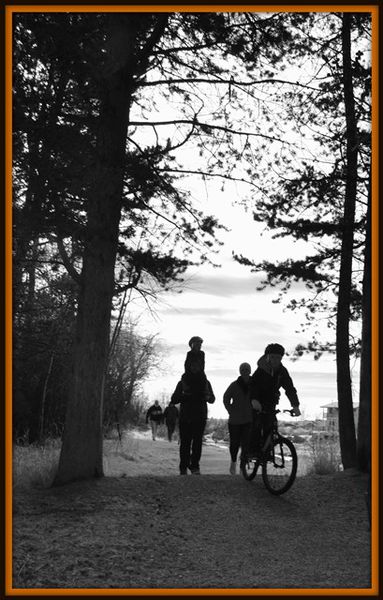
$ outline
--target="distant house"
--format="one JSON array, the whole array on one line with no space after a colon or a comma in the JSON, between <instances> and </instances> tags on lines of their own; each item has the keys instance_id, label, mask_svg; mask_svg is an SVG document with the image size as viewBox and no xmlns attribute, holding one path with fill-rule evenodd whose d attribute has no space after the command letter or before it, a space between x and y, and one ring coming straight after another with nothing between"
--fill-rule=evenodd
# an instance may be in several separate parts
<instances>
[{"instance_id":1,"label":"distant house","mask_svg":"<svg viewBox=\"0 0 383 600\"><path fill-rule=\"evenodd\" d=\"M333 402L320 406L323 410L323 418L325 422L326 429L330 431L338 431L338 418L339 410L337 402ZM357 425L358 418L359 404L353 403L355 425Z\"/></svg>"}]
</instances>

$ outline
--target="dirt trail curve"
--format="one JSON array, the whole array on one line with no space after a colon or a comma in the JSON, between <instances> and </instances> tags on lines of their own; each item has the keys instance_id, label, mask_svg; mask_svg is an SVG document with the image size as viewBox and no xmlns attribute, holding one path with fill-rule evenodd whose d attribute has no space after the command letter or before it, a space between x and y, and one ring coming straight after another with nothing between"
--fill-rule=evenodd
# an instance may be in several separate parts
<instances>
[{"instance_id":1,"label":"dirt trail curve","mask_svg":"<svg viewBox=\"0 0 383 600\"><path fill-rule=\"evenodd\" d=\"M364 495L366 484L365 476L340 473L335 475L299 477L290 491L280 498L268 494L259 476L252 482L227 474L228 450L205 446L201 463L202 476L178 476L178 447L163 440L153 442L146 438L138 441L138 460L129 460L129 455L116 451L106 463L107 477L97 481L76 483L61 488L14 493L14 588L120 588L124 589L149 588L155 592L158 588L239 588L243 589L276 588L370 588L370 534Z\"/></svg>"}]
</instances>

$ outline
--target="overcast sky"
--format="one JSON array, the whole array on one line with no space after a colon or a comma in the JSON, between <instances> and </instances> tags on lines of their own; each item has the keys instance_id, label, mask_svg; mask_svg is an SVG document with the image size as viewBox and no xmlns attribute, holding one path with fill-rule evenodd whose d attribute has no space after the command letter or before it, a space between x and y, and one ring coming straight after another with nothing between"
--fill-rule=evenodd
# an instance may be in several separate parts
<instances>
[{"instance_id":1,"label":"overcast sky","mask_svg":"<svg viewBox=\"0 0 383 600\"><path fill-rule=\"evenodd\" d=\"M209 408L210 417L227 418L222 399L223 393L230 383L237 378L239 363L246 361L250 363L253 371L266 345L271 342L281 343L291 354L298 343L306 343L312 339L312 332L305 334L297 333L304 318L304 313L283 312L283 305L273 303L278 294L278 288L268 288L262 292L256 289L262 278L259 274L251 273L250 268L234 263L232 251L259 262L263 260L278 261L289 258L302 258L311 253L306 242L272 238L270 234L262 234L263 226L252 219L251 211L237 205L249 191L241 184L228 184L224 192L215 180L202 182L196 177L183 180L182 187L191 193L196 208L217 217L221 223L231 228L229 232L220 232L219 236L223 243L219 253L213 259L221 264L220 270L206 265L187 270L184 292L162 294L154 318L142 303L129 305L133 316L140 315L140 330L147 333L158 333L164 352L162 374L155 373L145 386L145 392L152 401L158 397L163 405L168 401L184 369L184 363L190 337L197 334L204 339L205 369L216 396L215 404ZM301 403L301 410L306 418L315 418L324 415L321 406L337 400L335 355L325 355L316 361L311 354L293 362L287 355L283 361L293 378ZM303 69L292 63L284 72L284 79L304 83L310 82L317 67L314 63L306 62ZM305 144L289 130L284 122L284 137L301 145L300 154L305 157ZM325 341L331 333L322 315L317 315L316 329L323 330ZM354 400L358 399L358 365L351 363L354 382ZM291 297L300 298L306 293L303 284L294 287ZM311 143L308 149L318 161L320 148ZM194 164L187 155L188 150L183 149L181 153L187 165ZM272 108L280 114L285 108L282 101ZM282 393L281 407L289 408L289 402ZM166 101L162 106L165 116L169 116L169 106ZM155 132L145 131L140 136L153 136ZM253 164L254 172L257 173L258 164ZM262 185L267 186L267 180Z\"/></svg>"},{"instance_id":2,"label":"overcast sky","mask_svg":"<svg viewBox=\"0 0 383 600\"><path fill-rule=\"evenodd\" d=\"M133 314L140 315L140 330L149 333L158 333L163 345L164 355L161 374L157 372L145 383L145 391L151 400L159 398L163 407L168 401L184 369L184 363L190 337L198 335L205 339L202 348L205 353L205 370L216 396L215 404L209 407L209 417L227 418L222 400L223 393L230 383L237 378L239 364L245 361L250 363L253 371L266 345L271 342L281 343L290 353L297 344L311 339L297 332L304 315L283 310L282 305L271 302L278 294L277 288L268 288L262 292L255 289L263 276L249 272L250 268L238 264L231 258L232 250L242 252L251 257L275 259L302 252L302 248L293 242L272 240L269 236L260 235L261 228L242 207L232 205L228 195L215 193L209 196L209 209L231 228L230 232L219 234L224 244L214 259L222 265L219 269L206 265L195 267L187 272L183 293L164 292L155 310L155 318L142 305L133 303ZM303 415L308 418L322 417L323 411L320 406L337 400L335 356L325 356L315 361L312 355L306 355L296 362L285 356L284 363L292 376L300 398ZM289 402L283 392L280 403L282 408L289 408ZM305 290L302 284L294 293L300 297ZM354 374L356 390L357 386L357 370L355 365Z\"/></svg>"}]
</instances>

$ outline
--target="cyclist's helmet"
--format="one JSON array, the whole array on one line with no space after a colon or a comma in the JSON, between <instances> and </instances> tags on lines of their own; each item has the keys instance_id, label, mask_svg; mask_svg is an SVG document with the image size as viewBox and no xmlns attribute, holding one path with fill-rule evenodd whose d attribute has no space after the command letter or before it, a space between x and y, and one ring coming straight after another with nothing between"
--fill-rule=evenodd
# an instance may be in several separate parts
<instances>
[{"instance_id":1,"label":"cyclist's helmet","mask_svg":"<svg viewBox=\"0 0 383 600\"><path fill-rule=\"evenodd\" d=\"M189 341L189 346L192 347L192 344L195 342L201 342L202 344L203 340L201 337L197 336L193 336Z\"/></svg>"},{"instance_id":2,"label":"cyclist's helmet","mask_svg":"<svg viewBox=\"0 0 383 600\"><path fill-rule=\"evenodd\" d=\"M266 346L264 353L267 354L276 354L282 356L284 355L285 351L284 347L281 345L277 343L272 343Z\"/></svg>"}]
</instances>

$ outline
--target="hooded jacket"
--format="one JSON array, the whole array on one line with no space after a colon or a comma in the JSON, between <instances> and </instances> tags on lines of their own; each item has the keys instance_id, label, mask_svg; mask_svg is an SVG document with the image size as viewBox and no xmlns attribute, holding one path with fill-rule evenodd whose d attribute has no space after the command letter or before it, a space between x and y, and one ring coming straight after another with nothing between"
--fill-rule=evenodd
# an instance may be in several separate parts
<instances>
[{"instance_id":1,"label":"hooded jacket","mask_svg":"<svg viewBox=\"0 0 383 600\"><path fill-rule=\"evenodd\" d=\"M257 361L257 369L253 374L250 381L250 398L258 400L261 404L264 410L271 410L278 404L280 395L279 389L283 387L292 407L299 407L299 401L295 387L287 369L282 364L274 371L264 355Z\"/></svg>"},{"instance_id":2,"label":"hooded jacket","mask_svg":"<svg viewBox=\"0 0 383 600\"><path fill-rule=\"evenodd\" d=\"M193 422L207 419L207 403L214 403L215 397L210 383L206 378L204 373L191 374L185 373L177 384L176 388L171 397L171 404L180 404L179 422Z\"/></svg>"},{"instance_id":3,"label":"hooded jacket","mask_svg":"<svg viewBox=\"0 0 383 600\"><path fill-rule=\"evenodd\" d=\"M224 393L223 400L224 405L229 414L228 422L233 425L238 425L252 422L252 408L249 393L249 384L245 383L241 376L239 376L236 381L232 382Z\"/></svg>"}]
</instances>

